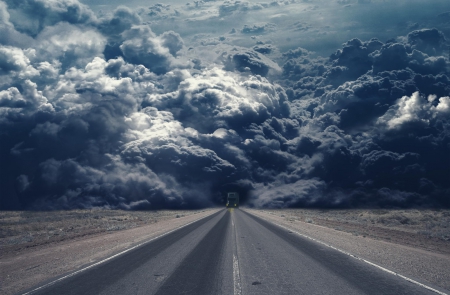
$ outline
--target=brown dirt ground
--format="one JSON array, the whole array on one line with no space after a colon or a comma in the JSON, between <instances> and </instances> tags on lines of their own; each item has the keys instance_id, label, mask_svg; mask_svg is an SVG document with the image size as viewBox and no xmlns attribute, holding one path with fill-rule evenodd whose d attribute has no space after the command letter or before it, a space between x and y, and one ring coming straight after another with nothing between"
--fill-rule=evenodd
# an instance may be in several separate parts
<instances>
[{"instance_id":1,"label":"brown dirt ground","mask_svg":"<svg viewBox=\"0 0 450 295\"><path fill-rule=\"evenodd\" d=\"M315 224L351 234L408 246L444 254L450 254L450 210L388 210L384 209L368 210L359 209L347 210L327 210L286 209L282 210L262 210L271 214L285 215L286 220L299 221Z\"/></svg>"},{"instance_id":2,"label":"brown dirt ground","mask_svg":"<svg viewBox=\"0 0 450 295\"><path fill-rule=\"evenodd\" d=\"M183 211L139 211L101 210L90 210L59 211L45 212L0 212L0 294L16 294L51 279L71 272L120 252L132 246L146 241L164 233L204 217L217 211L218 209Z\"/></svg>"},{"instance_id":3,"label":"brown dirt ground","mask_svg":"<svg viewBox=\"0 0 450 295\"><path fill-rule=\"evenodd\" d=\"M0 259L12 252L16 253L26 249L35 248L43 245L56 243L79 238L83 238L102 233L112 233L118 231L134 228L175 218L199 213L196 211L170 211L166 210L156 211L133 211L111 210L93 209L91 210L53 211L46 212L26 211L12 211L0 212Z\"/></svg>"},{"instance_id":4,"label":"brown dirt ground","mask_svg":"<svg viewBox=\"0 0 450 295\"><path fill-rule=\"evenodd\" d=\"M270 210L264 210L244 209L249 212L292 230L352 254L441 291L450 295L450 242L449 238L450 228L450 210L304 210L300 209Z\"/></svg>"},{"instance_id":5,"label":"brown dirt ground","mask_svg":"<svg viewBox=\"0 0 450 295\"><path fill-rule=\"evenodd\" d=\"M115 210L96 210L57 211L47 212L0 212L0 294L14 294L35 286L44 281L69 273L171 230L215 212L220 209L193 211L147 211L135 212ZM283 210L249 210L274 221L282 223L315 238L328 242L355 254L385 266L390 267L445 288L450 290L450 210L319 210L285 209Z\"/></svg>"}]
</instances>

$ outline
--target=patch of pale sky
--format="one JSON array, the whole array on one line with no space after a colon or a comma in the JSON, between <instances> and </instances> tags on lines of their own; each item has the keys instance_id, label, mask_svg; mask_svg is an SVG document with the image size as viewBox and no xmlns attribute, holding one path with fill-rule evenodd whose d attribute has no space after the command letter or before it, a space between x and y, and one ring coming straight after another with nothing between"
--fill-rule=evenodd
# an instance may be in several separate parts
<instances>
[{"instance_id":1,"label":"patch of pale sky","mask_svg":"<svg viewBox=\"0 0 450 295\"><path fill-rule=\"evenodd\" d=\"M206 39L225 37L224 43L246 47L252 47L258 42L271 43L277 46L282 52L291 49L302 47L326 56L333 52L349 39L356 38L363 40L378 38L383 41L405 35L413 29L418 29L428 27L435 27L450 35L450 28L442 27L436 16L446 10L450 10L447 0L434 0L430 1L420 0L397 1L387 0L372 0L372 4L358 4L356 0L352 0L346 5L340 4L333 0L320 0L307 2L301 1L294 3L282 2L278 5L271 5L263 9L243 12L235 12L225 16L219 16L219 6L225 1L210 1L202 3L200 7L188 9L186 7L194 7L194 1L178 0L164 1L164 5L169 4L180 13L179 15L156 19L141 13L144 21L148 21L155 33L160 34L169 30L175 31L182 36L187 45L195 46L199 39L199 35L203 35ZM108 12L125 3L120 0L80 0L96 11ZM275 25L275 29L249 34L242 34L241 30L245 25L252 26L258 23L269 23ZM129 0L124 5L133 8L145 8L162 2L158 1ZM260 1L250 0L251 3L268 3L271 1ZM229 34L233 29L237 30L235 34Z\"/></svg>"}]
</instances>

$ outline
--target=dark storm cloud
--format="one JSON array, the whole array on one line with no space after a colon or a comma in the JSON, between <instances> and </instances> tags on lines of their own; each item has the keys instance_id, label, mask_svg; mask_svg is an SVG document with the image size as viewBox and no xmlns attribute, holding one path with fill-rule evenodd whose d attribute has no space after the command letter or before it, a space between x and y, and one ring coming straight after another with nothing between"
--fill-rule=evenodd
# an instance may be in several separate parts
<instances>
[{"instance_id":1,"label":"dark storm cloud","mask_svg":"<svg viewBox=\"0 0 450 295\"><path fill-rule=\"evenodd\" d=\"M444 51L440 50L443 38L442 33L434 29L410 32L405 43L383 43L375 39L365 42L355 39L346 43L325 63L301 54L294 56L283 65L285 77L292 80L284 84L293 87L286 92L294 100L293 115L303 119L303 125L309 126L315 132L302 132L302 140L297 141L296 155L304 158L316 156L318 160L308 174L326 182L328 187L323 193L325 202L316 202L321 206L352 206L365 204L385 206L417 206L427 204L449 206L448 184L443 179L450 161L447 145L449 141L447 110L448 93L448 59L441 55ZM322 65L322 71L313 73L309 64ZM326 134L327 141L319 136L322 132ZM419 51L418 44L428 53ZM345 141L338 141L339 136Z\"/></svg>"},{"instance_id":2,"label":"dark storm cloud","mask_svg":"<svg viewBox=\"0 0 450 295\"><path fill-rule=\"evenodd\" d=\"M80 24L93 22L96 19L94 14L87 6L80 3L76 0L5 0L5 2L8 6L9 12L11 16L10 20L18 31L26 33L32 36L36 36L40 32L47 26L51 26L59 22L66 22L74 24Z\"/></svg>"},{"instance_id":3,"label":"dark storm cloud","mask_svg":"<svg viewBox=\"0 0 450 295\"><path fill-rule=\"evenodd\" d=\"M262 34L275 30L276 25L271 23L264 23L260 24L246 25L241 29L241 33L245 34L258 35Z\"/></svg>"},{"instance_id":4,"label":"dark storm cloud","mask_svg":"<svg viewBox=\"0 0 450 295\"><path fill-rule=\"evenodd\" d=\"M276 49L277 48L270 44L261 44L253 47L253 50L263 54L269 54L273 53Z\"/></svg>"},{"instance_id":5,"label":"dark storm cloud","mask_svg":"<svg viewBox=\"0 0 450 295\"><path fill-rule=\"evenodd\" d=\"M0 1L0 43L6 45L10 45L20 47L24 47L32 42L33 39L29 36L21 33L16 30L10 20L11 19L9 11L8 11L6 3Z\"/></svg>"},{"instance_id":6,"label":"dark storm cloud","mask_svg":"<svg viewBox=\"0 0 450 295\"><path fill-rule=\"evenodd\" d=\"M256 51L244 49L233 48L233 50L226 52L224 52L223 56L225 65L227 70L237 70L241 72L250 71L251 73L265 77L269 74L269 71L276 72L281 70L278 65L263 55Z\"/></svg>"},{"instance_id":7,"label":"dark storm cloud","mask_svg":"<svg viewBox=\"0 0 450 295\"><path fill-rule=\"evenodd\" d=\"M364 74L368 71L372 69L372 59L369 55L373 52L381 48L382 44L379 40L373 39L368 42L363 42L358 39L352 39L343 45L343 49L338 51L332 55L331 59L334 59L334 64L340 69L345 68L345 76L350 80L356 79L358 77ZM335 80L336 76L331 79Z\"/></svg>"},{"instance_id":8,"label":"dark storm cloud","mask_svg":"<svg viewBox=\"0 0 450 295\"><path fill-rule=\"evenodd\" d=\"M121 7L97 17L85 6L74 0L56 1L26 0L0 2L0 30L10 35L0 38L0 144L2 209L32 208L47 209L104 207L125 209L184 208L204 207L221 203L227 190L238 191L248 205L262 207L285 207L300 206L333 207L382 206L401 207L424 206L450 206L448 170L450 163L450 95L449 63L444 33L437 29L420 29L386 42L373 38L352 38L328 58L321 57L297 45L285 51L271 40L251 44L250 48L228 44L234 37L209 36L213 43L201 38L186 39L174 30L158 31L142 20L147 17L157 20L181 17L181 12L169 5L157 5L135 11ZM200 5L215 11L196 15L207 19L272 9L294 3L277 2L272 5L237 1L205 2ZM269 35L278 30L278 26L253 22L234 35ZM200 7L182 10L193 18Z\"/></svg>"},{"instance_id":9,"label":"dark storm cloud","mask_svg":"<svg viewBox=\"0 0 450 295\"><path fill-rule=\"evenodd\" d=\"M142 21L139 15L134 11L127 7L123 6L120 6L114 10L112 16L106 17L100 20L99 26L98 26L101 31L106 35L115 35L120 34L126 30L130 30L133 25L139 25Z\"/></svg>"},{"instance_id":10,"label":"dark storm cloud","mask_svg":"<svg viewBox=\"0 0 450 295\"><path fill-rule=\"evenodd\" d=\"M444 34L436 29L422 29L424 30L419 30L409 33L407 37L408 39L408 43L411 45L412 49L416 49L420 51L429 55L439 55L446 51L448 47Z\"/></svg>"}]
</instances>

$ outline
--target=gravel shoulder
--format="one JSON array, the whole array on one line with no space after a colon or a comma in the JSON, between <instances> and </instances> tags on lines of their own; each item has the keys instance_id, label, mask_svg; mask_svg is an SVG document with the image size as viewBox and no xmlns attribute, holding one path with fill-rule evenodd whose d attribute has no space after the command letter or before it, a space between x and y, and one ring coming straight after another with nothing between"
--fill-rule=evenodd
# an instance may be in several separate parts
<instances>
[{"instance_id":1,"label":"gravel shoulder","mask_svg":"<svg viewBox=\"0 0 450 295\"><path fill-rule=\"evenodd\" d=\"M0 276L2 280L0 287L0 294L16 294L53 278L61 276L120 252L128 248L151 239L169 231L217 212L221 208L195 211L161 211L139 212L100 210L85 210L54 212L0 212Z\"/></svg>"},{"instance_id":2,"label":"gravel shoulder","mask_svg":"<svg viewBox=\"0 0 450 295\"><path fill-rule=\"evenodd\" d=\"M366 222L357 219L364 210L357 211L353 210L341 211L299 210L264 210L244 209L245 211L315 239L362 258L420 282L450 293L450 242L444 238L431 237L430 231L422 232L419 228L425 225L404 226L386 226L386 221L379 225L370 221L371 227L370 231ZM385 211L389 215L401 215L399 211ZM367 210L367 216L372 216L372 212ZM427 213L421 212L421 216Z\"/></svg>"},{"instance_id":3,"label":"gravel shoulder","mask_svg":"<svg viewBox=\"0 0 450 295\"><path fill-rule=\"evenodd\" d=\"M2 280L0 287L0 294L15 294L51 279L71 272L91 264L169 231L214 213L223 208L216 208L207 210L191 211L146 211L136 212L113 210L84 210L44 212L0 212L0 276ZM450 211L386 210L313 210L295 209L273 210L244 209L248 212L343 250L426 284L450 291Z\"/></svg>"}]
</instances>

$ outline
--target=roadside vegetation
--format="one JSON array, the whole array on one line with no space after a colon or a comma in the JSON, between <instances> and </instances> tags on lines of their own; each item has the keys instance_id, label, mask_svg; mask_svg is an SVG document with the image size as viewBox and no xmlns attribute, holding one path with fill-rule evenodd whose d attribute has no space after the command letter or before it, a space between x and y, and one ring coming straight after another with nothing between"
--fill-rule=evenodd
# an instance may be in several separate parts
<instances>
[{"instance_id":1,"label":"roadside vegetation","mask_svg":"<svg viewBox=\"0 0 450 295\"><path fill-rule=\"evenodd\" d=\"M264 210L262 211L282 217L291 222L303 222L327 227L340 231L351 233L356 236L367 237L425 249L450 254L450 210L432 210L428 209L424 210L418 210L412 209L408 210L380 209L375 209L371 210L365 209L339 210L307 209L281 209L277 210Z\"/></svg>"},{"instance_id":2,"label":"roadside vegetation","mask_svg":"<svg viewBox=\"0 0 450 295\"><path fill-rule=\"evenodd\" d=\"M178 218L201 212L193 210L189 211L172 211L168 210L154 211L132 211L93 209L91 210L51 211L40 212L32 211L4 211L0 212L0 251L6 247L33 247L39 245L87 236L95 234L112 232L129 229L152 223L156 223L164 220Z\"/></svg>"}]
</instances>

